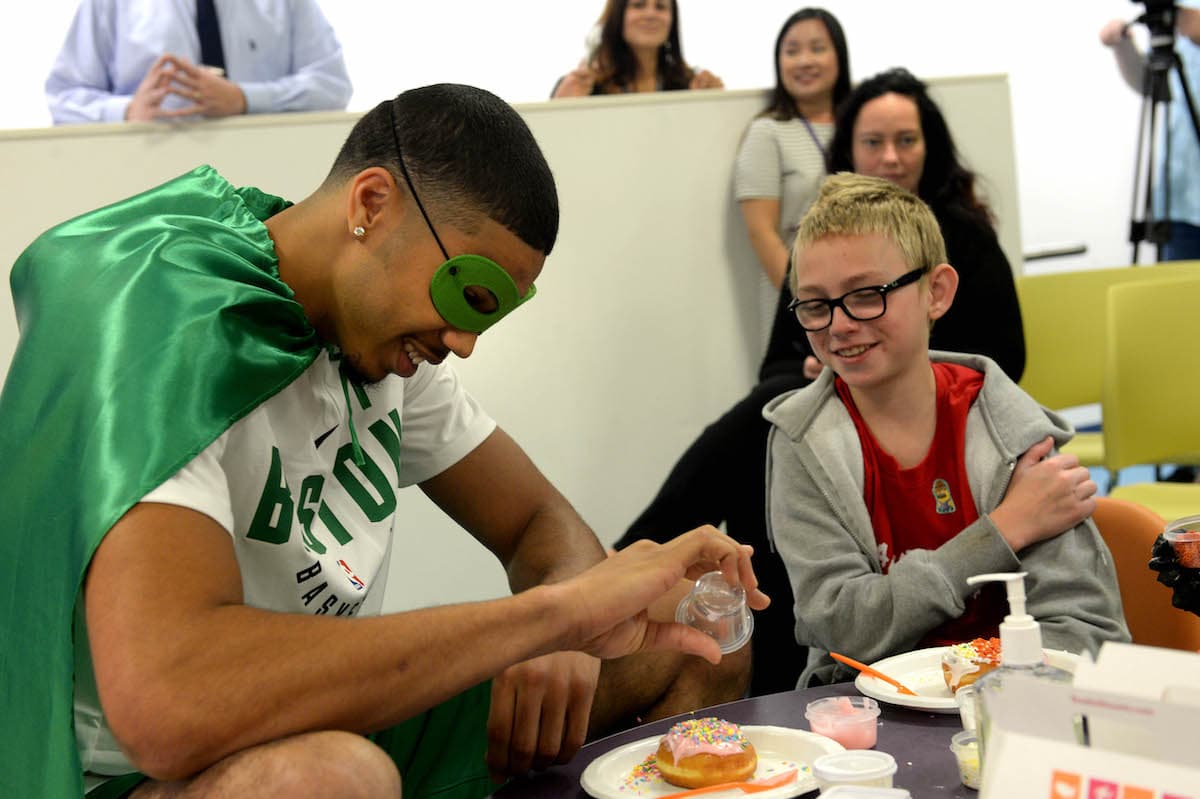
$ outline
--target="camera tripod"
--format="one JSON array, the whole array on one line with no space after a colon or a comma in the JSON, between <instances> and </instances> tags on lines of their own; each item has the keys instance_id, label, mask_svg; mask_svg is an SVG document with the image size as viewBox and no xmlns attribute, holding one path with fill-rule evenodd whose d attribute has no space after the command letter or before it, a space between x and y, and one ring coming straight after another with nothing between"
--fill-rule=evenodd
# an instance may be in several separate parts
<instances>
[{"instance_id":1,"label":"camera tripod","mask_svg":"<svg viewBox=\"0 0 1200 799\"><path fill-rule=\"evenodd\" d=\"M1131 263L1137 264L1140 241L1148 241L1157 245L1156 258L1160 256L1162 245L1170 239L1170 168L1172 147L1169 105L1171 101L1170 72L1174 70L1180 85L1196 139L1196 144L1200 147L1200 118L1180 59L1174 48L1176 8L1170 3L1148 2L1148 11L1135 21L1148 25L1150 33L1150 46L1143 76L1142 107L1140 115L1130 223L1130 241L1133 246ZM1164 150L1162 177L1162 218L1155 218L1153 204L1156 136L1160 110L1162 114L1162 143ZM1143 162L1146 173L1141 219L1137 219Z\"/></svg>"}]
</instances>

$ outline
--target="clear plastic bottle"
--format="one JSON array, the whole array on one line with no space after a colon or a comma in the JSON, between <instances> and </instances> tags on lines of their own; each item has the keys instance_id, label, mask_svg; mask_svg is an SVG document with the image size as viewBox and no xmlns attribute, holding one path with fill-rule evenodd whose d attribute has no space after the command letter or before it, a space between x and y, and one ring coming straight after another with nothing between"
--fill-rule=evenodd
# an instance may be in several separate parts
<instances>
[{"instance_id":1,"label":"clear plastic bottle","mask_svg":"<svg viewBox=\"0 0 1200 799\"><path fill-rule=\"evenodd\" d=\"M1025 572L975 575L966 581L973 585L988 582L1005 582L1010 611L1000 626L1001 652L1001 665L979 678L975 683L977 727L980 763L986 758L987 739L990 732L990 720L987 710L988 703L1003 702L1008 676L1016 674L1027 674L1036 678L1061 683L1071 683L1074 677L1069 671L1046 664L1039 623L1026 612Z\"/></svg>"}]
</instances>

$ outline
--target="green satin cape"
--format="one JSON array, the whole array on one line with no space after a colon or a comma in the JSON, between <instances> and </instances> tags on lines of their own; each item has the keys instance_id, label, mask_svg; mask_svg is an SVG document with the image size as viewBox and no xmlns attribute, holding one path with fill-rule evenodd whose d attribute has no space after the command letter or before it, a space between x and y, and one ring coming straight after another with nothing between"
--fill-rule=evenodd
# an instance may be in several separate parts
<instances>
[{"instance_id":1,"label":"green satin cape","mask_svg":"<svg viewBox=\"0 0 1200 799\"><path fill-rule=\"evenodd\" d=\"M320 352L320 343L289 288L280 280L274 246L262 221L288 206L285 201L250 188L235 189L209 167L201 167L156 189L61 224L38 238L16 261L10 280L21 337L0 398L0 507L4 511L0 528L0 724L0 797L66 797L83 795L73 724L73 614L85 568L102 537L133 504L194 457L234 422L298 377Z\"/></svg>"}]
</instances>

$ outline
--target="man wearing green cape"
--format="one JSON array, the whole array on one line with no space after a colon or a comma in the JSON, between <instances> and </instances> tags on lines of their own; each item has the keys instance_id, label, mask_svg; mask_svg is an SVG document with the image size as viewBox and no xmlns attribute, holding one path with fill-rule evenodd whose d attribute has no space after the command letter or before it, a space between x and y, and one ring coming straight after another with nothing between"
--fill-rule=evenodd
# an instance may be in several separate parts
<instances>
[{"instance_id":1,"label":"man wearing green cape","mask_svg":"<svg viewBox=\"0 0 1200 799\"><path fill-rule=\"evenodd\" d=\"M645 542L608 558L593 533L518 447L467 394L444 358L469 356L480 333L528 300L558 231L557 195L549 168L523 120L501 100L476 88L442 85L409 91L367 113L352 130L323 186L296 205L253 188L235 188L208 166L39 236L14 265L11 280L21 338L0 399L3 588L0 592L0 711L7 735L0 749L0 796L399 796L479 797L503 777L568 758L583 742L593 710L616 696L600 682L600 660L659 649L721 659L713 639L645 612L685 579L715 568L748 588L751 607L763 607L746 550L708 527L659 545ZM399 486L417 485L505 563L513 597L360 619L362 601L382 584Z\"/></svg>"}]
</instances>

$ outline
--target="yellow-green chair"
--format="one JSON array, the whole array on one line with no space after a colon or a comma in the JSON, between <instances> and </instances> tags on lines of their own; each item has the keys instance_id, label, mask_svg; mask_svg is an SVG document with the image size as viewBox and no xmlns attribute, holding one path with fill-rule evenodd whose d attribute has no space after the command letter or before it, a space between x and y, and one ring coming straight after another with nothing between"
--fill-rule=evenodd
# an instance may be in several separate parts
<instances>
[{"instance_id":1,"label":"yellow-green chair","mask_svg":"<svg viewBox=\"0 0 1200 799\"><path fill-rule=\"evenodd\" d=\"M1026 351L1026 364L1020 386L1044 406L1055 410L1100 403L1104 370L1104 342L1107 328L1106 311L1107 292L1110 286L1135 281L1200 276L1200 261L1182 261L1148 265L1082 270L1020 276L1016 283L1021 310ZM1077 455L1084 466L1105 466L1104 439L1099 431L1078 434L1063 450Z\"/></svg>"},{"instance_id":2,"label":"yellow-green chair","mask_svg":"<svg viewBox=\"0 0 1200 799\"><path fill-rule=\"evenodd\" d=\"M1109 288L1107 308L1108 329L1101 400L1105 446L1104 461L1111 474L1132 465L1173 463L1200 464L1200 276L1116 284ZM1116 486L1109 495L1146 506L1167 520L1200 513L1200 483L1153 482Z\"/></svg>"}]
</instances>

